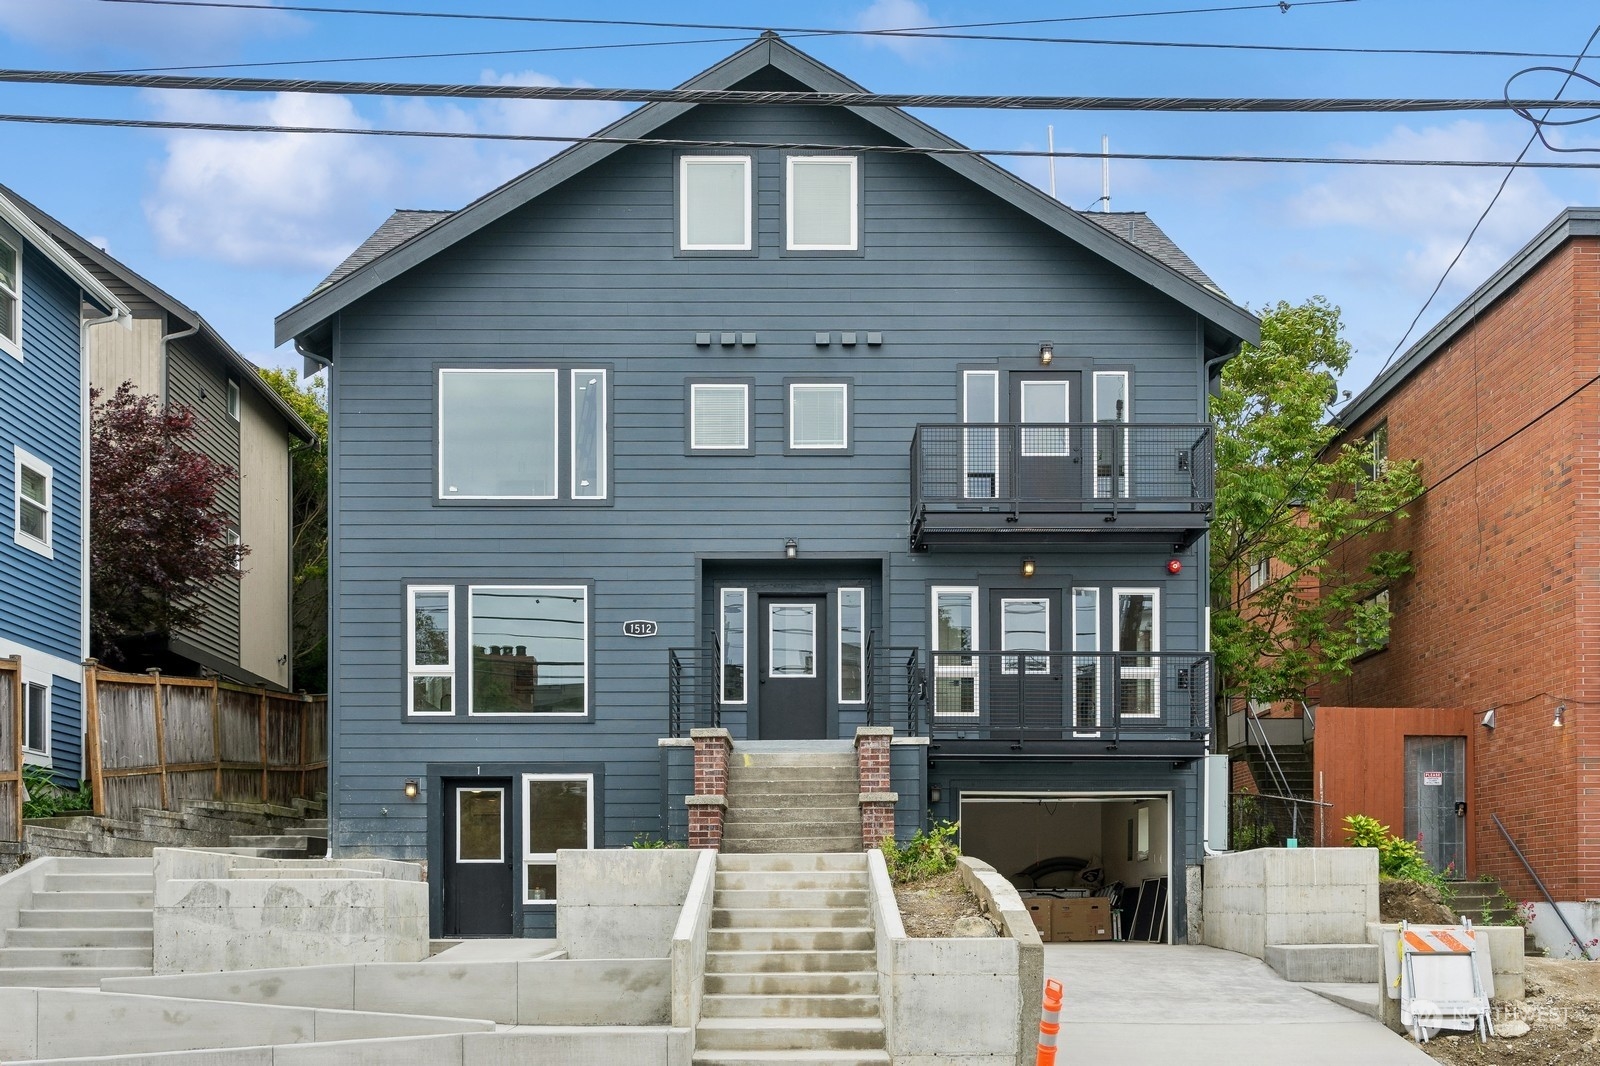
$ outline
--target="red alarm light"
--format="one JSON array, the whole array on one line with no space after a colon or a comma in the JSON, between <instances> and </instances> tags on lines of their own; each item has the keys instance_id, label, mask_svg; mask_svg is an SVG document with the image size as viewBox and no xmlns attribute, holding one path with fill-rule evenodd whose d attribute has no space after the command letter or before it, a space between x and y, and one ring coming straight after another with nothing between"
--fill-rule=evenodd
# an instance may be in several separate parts
<instances>
[{"instance_id":1,"label":"red alarm light","mask_svg":"<svg viewBox=\"0 0 1600 1066\"><path fill-rule=\"evenodd\" d=\"M1182 562L1177 559L1171 559L1166 565L1166 569L1170 574L1177 575L1182 571Z\"/></svg>"}]
</instances>

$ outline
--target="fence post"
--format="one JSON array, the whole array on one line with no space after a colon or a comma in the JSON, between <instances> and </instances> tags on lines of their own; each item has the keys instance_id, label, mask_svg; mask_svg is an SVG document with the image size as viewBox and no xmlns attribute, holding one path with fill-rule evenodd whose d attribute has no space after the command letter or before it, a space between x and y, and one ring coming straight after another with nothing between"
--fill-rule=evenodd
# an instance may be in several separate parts
<instances>
[{"instance_id":1,"label":"fence post","mask_svg":"<svg viewBox=\"0 0 1600 1066\"><path fill-rule=\"evenodd\" d=\"M106 815L106 801L104 786L102 740L98 696L98 681L99 665L96 659L90 658L85 661L85 706L87 747L87 770L91 786L92 814L102 817Z\"/></svg>"},{"instance_id":2,"label":"fence post","mask_svg":"<svg viewBox=\"0 0 1600 1066\"><path fill-rule=\"evenodd\" d=\"M214 800L221 801L223 797L222 774L222 742L220 724L220 678L214 674L210 678L210 700L211 726L213 734L214 769Z\"/></svg>"},{"instance_id":3,"label":"fence post","mask_svg":"<svg viewBox=\"0 0 1600 1066\"><path fill-rule=\"evenodd\" d=\"M25 710L23 706L22 663L20 654L11 656L14 666L10 673L12 719L10 761L15 774L15 796L12 832L12 839L20 842L24 839L23 796L25 786L22 774L23 768L23 731Z\"/></svg>"},{"instance_id":4,"label":"fence post","mask_svg":"<svg viewBox=\"0 0 1600 1066\"><path fill-rule=\"evenodd\" d=\"M299 783L297 794L301 797L307 797L307 788L309 776L308 741L308 732L310 727L312 702L308 694L301 692L298 753Z\"/></svg>"},{"instance_id":5,"label":"fence post","mask_svg":"<svg viewBox=\"0 0 1600 1066\"><path fill-rule=\"evenodd\" d=\"M153 677L154 703L155 737L159 775L161 810L170 810L167 774L167 760L164 737L164 711L160 669L153 668L147 672Z\"/></svg>"},{"instance_id":6,"label":"fence post","mask_svg":"<svg viewBox=\"0 0 1600 1066\"><path fill-rule=\"evenodd\" d=\"M266 805L269 796L268 775L268 726L267 722L268 708L268 699L266 689L258 689L259 695L259 738L261 769L261 802Z\"/></svg>"}]
</instances>

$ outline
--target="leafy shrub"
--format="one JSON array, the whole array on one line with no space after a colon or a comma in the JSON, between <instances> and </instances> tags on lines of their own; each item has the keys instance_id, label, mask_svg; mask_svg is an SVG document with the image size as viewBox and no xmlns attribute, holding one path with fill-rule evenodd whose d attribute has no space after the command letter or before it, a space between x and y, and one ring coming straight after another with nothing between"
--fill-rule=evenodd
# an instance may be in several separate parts
<instances>
[{"instance_id":1,"label":"leafy shrub","mask_svg":"<svg viewBox=\"0 0 1600 1066\"><path fill-rule=\"evenodd\" d=\"M905 884L925 880L953 870L961 853L955 842L959 824L949 821L936 822L928 832L918 829L909 842L902 846L891 838L883 840L881 846L891 878L896 883Z\"/></svg>"},{"instance_id":2,"label":"leafy shrub","mask_svg":"<svg viewBox=\"0 0 1600 1066\"><path fill-rule=\"evenodd\" d=\"M46 818L92 811L93 805L90 784L86 781L80 781L76 789L71 790L63 789L54 782L48 770L32 764L23 767L23 779L28 797L23 806L24 818Z\"/></svg>"},{"instance_id":3,"label":"leafy shrub","mask_svg":"<svg viewBox=\"0 0 1600 1066\"><path fill-rule=\"evenodd\" d=\"M648 833L641 833L635 835L630 847L637 850L652 850L684 848L684 844L677 842L670 842L662 838L653 836Z\"/></svg>"},{"instance_id":4,"label":"leafy shrub","mask_svg":"<svg viewBox=\"0 0 1600 1066\"><path fill-rule=\"evenodd\" d=\"M1380 876L1417 882L1431 885L1438 889L1447 906L1453 902L1454 893L1443 874L1432 867L1426 860L1418 843L1392 834L1389 828L1370 816L1355 814L1344 818L1345 830L1350 836L1349 845L1355 847L1371 847L1378 851Z\"/></svg>"}]
</instances>

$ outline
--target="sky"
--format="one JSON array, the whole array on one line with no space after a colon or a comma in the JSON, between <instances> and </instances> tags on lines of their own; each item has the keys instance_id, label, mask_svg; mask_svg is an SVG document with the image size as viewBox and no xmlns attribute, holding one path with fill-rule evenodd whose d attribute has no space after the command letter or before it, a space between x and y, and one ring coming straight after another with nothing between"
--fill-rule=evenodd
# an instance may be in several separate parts
<instances>
[{"instance_id":1,"label":"sky","mask_svg":"<svg viewBox=\"0 0 1600 1066\"><path fill-rule=\"evenodd\" d=\"M293 134L133 130L0 123L0 180L191 306L258 365L298 367L290 347L272 348L272 319L303 296L395 208L455 209L556 152L562 146ZM742 47L754 32L205 8L99 0L0 0L0 66L60 71L204 67L187 73L356 80L673 87ZM1507 173L1502 169L1344 167L1327 165L1112 161L1111 209L1147 211L1235 301L1252 309L1321 295L1340 307L1356 356L1342 384L1359 392L1384 365ZM986 0L816 0L807 3L496 0L309 0L304 6L730 24L839 30L1039 19L1070 20L963 32L1144 42L1579 52L1596 27L1597 8L1564 0L1350 0L1249 11L1167 12L1252 4L1252 0L1097 0L1045 4ZM1208 48L790 34L795 44L874 92L1140 96L1499 97L1510 75L1548 59L1322 54ZM1329 115L1103 113L928 109L918 117L975 149L1044 149L1051 126L1057 150L1135 152L1506 160L1517 157L1533 130L1508 112ZM413 99L0 84L0 113L576 135L593 132L631 110L622 104ZM1600 169L1517 172L1407 342L1418 338L1566 206L1600 204ZM1073 207L1091 208L1101 194L1099 161L1057 161L1056 194ZM996 158L1027 180L1048 188L1045 160ZM1549 73L1524 76L1519 95L1551 96L1562 79ZM1557 134L1567 147L1600 146L1600 128L1577 126ZM1600 162L1600 155L1557 154L1536 143L1527 158ZM1574 81L1567 96L1595 100L1600 89ZM367 58L492 51L502 54L377 60ZM1600 78L1600 58L1579 69Z\"/></svg>"}]
</instances>

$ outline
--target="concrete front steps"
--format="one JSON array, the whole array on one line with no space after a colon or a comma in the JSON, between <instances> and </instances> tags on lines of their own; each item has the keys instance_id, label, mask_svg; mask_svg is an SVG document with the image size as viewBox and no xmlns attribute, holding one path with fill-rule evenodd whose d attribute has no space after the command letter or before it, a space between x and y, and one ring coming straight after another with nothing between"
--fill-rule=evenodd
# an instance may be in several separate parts
<instances>
[{"instance_id":1,"label":"concrete front steps","mask_svg":"<svg viewBox=\"0 0 1600 1066\"><path fill-rule=\"evenodd\" d=\"M1452 882L1450 886L1454 894L1453 909L1459 918L1469 919L1475 924L1508 925L1515 924L1512 919L1518 916L1515 909L1504 907L1501 898L1502 888L1496 879L1485 880ZM1530 928L1524 927L1524 957L1542 957L1544 953L1538 946ZM1489 922L1484 921L1485 904L1487 905Z\"/></svg>"},{"instance_id":2,"label":"concrete front steps","mask_svg":"<svg viewBox=\"0 0 1600 1066\"><path fill-rule=\"evenodd\" d=\"M735 744L729 760L726 810L721 850L723 854L859 852L863 844L859 799L859 773L853 748L834 749L817 744L817 750L794 750L798 745L763 746L759 741Z\"/></svg>"},{"instance_id":3,"label":"concrete front steps","mask_svg":"<svg viewBox=\"0 0 1600 1066\"><path fill-rule=\"evenodd\" d=\"M719 855L707 954L704 994L693 1062L702 1066L768 1063L826 1063L841 1066L885 1066L889 1063L879 1001L875 939L868 910L867 866L858 844L856 853L728 854Z\"/></svg>"},{"instance_id":4,"label":"concrete front steps","mask_svg":"<svg viewBox=\"0 0 1600 1066\"><path fill-rule=\"evenodd\" d=\"M153 965L153 871L151 859L129 858L62 858L18 914L19 925L0 936L0 986L65 987L97 987L102 978L149 975Z\"/></svg>"}]
</instances>

